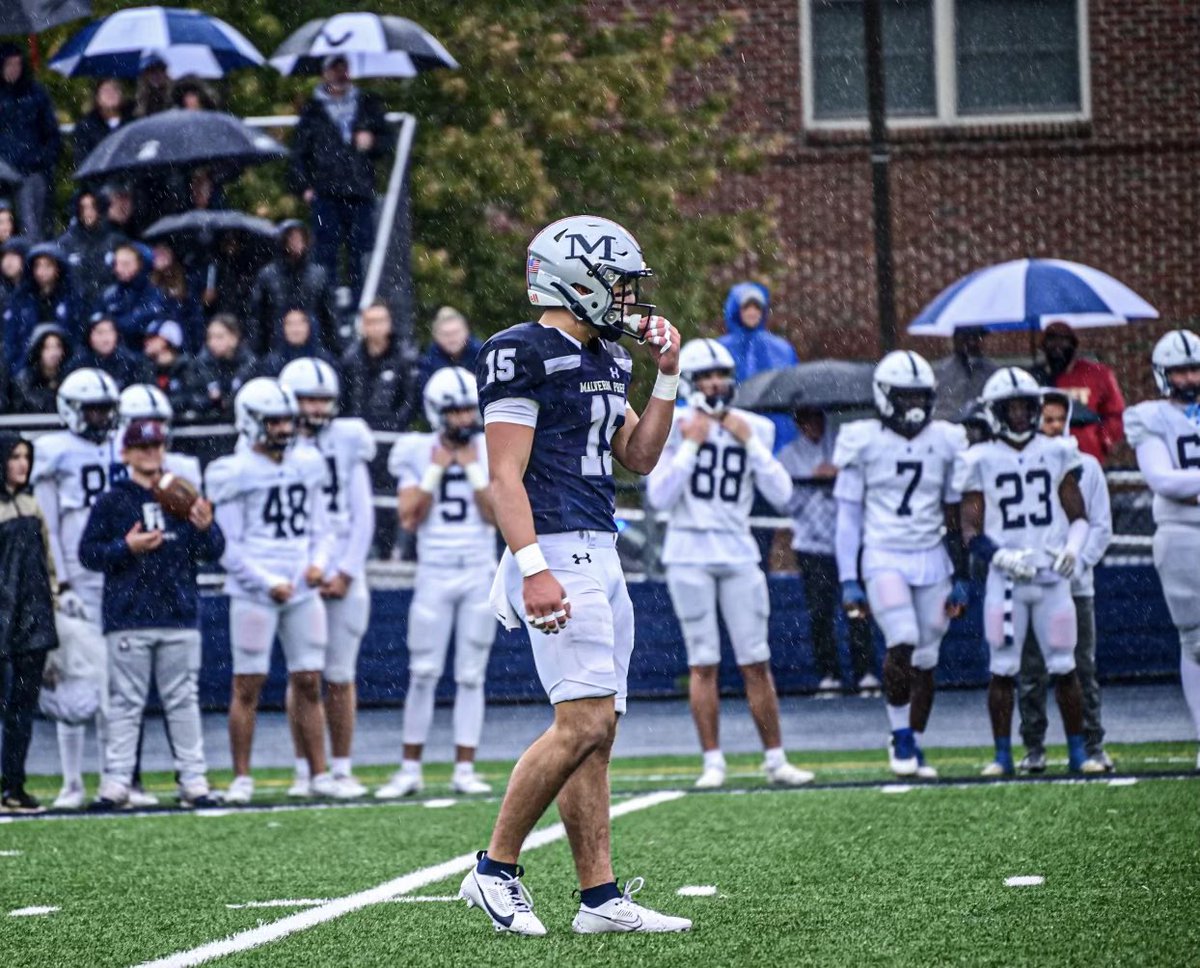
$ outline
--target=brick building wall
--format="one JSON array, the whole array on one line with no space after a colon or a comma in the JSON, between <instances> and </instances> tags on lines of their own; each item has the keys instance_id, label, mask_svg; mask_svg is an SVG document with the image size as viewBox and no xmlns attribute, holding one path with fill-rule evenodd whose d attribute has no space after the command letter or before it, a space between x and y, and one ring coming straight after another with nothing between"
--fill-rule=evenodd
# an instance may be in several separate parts
<instances>
[{"instance_id":1,"label":"brick building wall","mask_svg":"<svg viewBox=\"0 0 1200 968\"><path fill-rule=\"evenodd\" d=\"M1084 334L1084 350L1113 365L1133 401L1153 392L1146 358L1155 338L1171 325L1200 323L1200 6L1192 0L1087 0L1092 117L1073 123L904 128L893 132L892 193L896 305L901 328L944 286L977 267L1018 257L1057 257L1091 264L1121 279L1158 308L1164 322ZM878 353L870 180L866 133L804 129L800 0L759 0L741 5L698 0L642 0L638 13L667 9L685 26L722 13L738 17L737 33L719 61L684 86L737 82L734 123L782 143L757 176L726 179L711 203L722 208L769 205L777 212L783 268L771 278L776 328L793 339L803 359L828 355L869 357ZM1029 354L1027 335L992 336L988 350L997 355ZM948 351L944 341L904 339L905 344L934 358Z\"/></svg>"}]
</instances>

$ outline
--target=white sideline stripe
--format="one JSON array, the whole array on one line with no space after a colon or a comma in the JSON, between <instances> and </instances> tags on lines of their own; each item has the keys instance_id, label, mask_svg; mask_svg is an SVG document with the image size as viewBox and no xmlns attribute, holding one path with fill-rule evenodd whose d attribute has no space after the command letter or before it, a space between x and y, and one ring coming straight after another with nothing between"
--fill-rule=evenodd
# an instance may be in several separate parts
<instances>
[{"instance_id":1,"label":"white sideline stripe","mask_svg":"<svg viewBox=\"0 0 1200 968\"><path fill-rule=\"evenodd\" d=\"M430 867L426 867L370 888L288 916L277 921L237 933L226 938L142 964L137 968L189 968L225 955L253 949L361 909L380 903L467 871L476 861L475 853L467 853ZM611 808L610 815L613 819L681 798L686 795L681 791L665 791L631 799ZM522 849L528 851L565 838L565 829L561 822L530 834Z\"/></svg>"},{"instance_id":2,"label":"white sideline stripe","mask_svg":"<svg viewBox=\"0 0 1200 968\"><path fill-rule=\"evenodd\" d=\"M229 910L246 909L277 908L310 907L330 903L333 899L327 898L320 899L280 899L265 901L256 901L241 903L229 903L224 906ZM405 895L391 898L381 903L421 903L452 902L460 899L454 895L436 896L420 895Z\"/></svg>"},{"instance_id":3,"label":"white sideline stripe","mask_svg":"<svg viewBox=\"0 0 1200 968\"><path fill-rule=\"evenodd\" d=\"M38 916L46 915L58 912L62 908L55 906L33 906L10 911L8 916L13 917Z\"/></svg>"},{"instance_id":4,"label":"white sideline stripe","mask_svg":"<svg viewBox=\"0 0 1200 968\"><path fill-rule=\"evenodd\" d=\"M0 850L0 857L15 857L20 856L24 853L19 850Z\"/></svg>"}]
</instances>

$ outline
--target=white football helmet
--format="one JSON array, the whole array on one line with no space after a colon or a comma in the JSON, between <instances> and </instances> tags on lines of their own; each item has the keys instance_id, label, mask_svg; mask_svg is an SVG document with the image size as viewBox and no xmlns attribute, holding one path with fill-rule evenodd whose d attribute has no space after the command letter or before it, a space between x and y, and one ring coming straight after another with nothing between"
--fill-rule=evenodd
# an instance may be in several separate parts
<instances>
[{"instance_id":1,"label":"white football helmet","mask_svg":"<svg viewBox=\"0 0 1200 968\"><path fill-rule=\"evenodd\" d=\"M1175 368L1200 366L1200 337L1188 330L1179 329L1168 332L1156 344L1151 356L1152 367L1156 383L1163 396L1171 396L1186 402L1195 402L1200 395L1200 387L1178 388L1169 381L1169 371Z\"/></svg>"},{"instance_id":2,"label":"white football helmet","mask_svg":"<svg viewBox=\"0 0 1200 968\"><path fill-rule=\"evenodd\" d=\"M886 355L876 366L873 375L873 392L876 407L884 425L909 438L920 432L931 420L936 393L936 377L930 364L919 354L906 350L897 350Z\"/></svg>"},{"instance_id":3,"label":"white football helmet","mask_svg":"<svg viewBox=\"0 0 1200 968\"><path fill-rule=\"evenodd\" d=\"M289 418L294 420L299 413L295 396L274 378L259 377L250 380L238 390L234 402L235 426L239 434L249 446L261 444L272 450L284 450L291 442L295 433L277 434L269 433L265 423L269 420Z\"/></svg>"},{"instance_id":4,"label":"white football helmet","mask_svg":"<svg viewBox=\"0 0 1200 968\"><path fill-rule=\"evenodd\" d=\"M1031 374L1020 368L1008 366L997 370L986 382L980 397L993 435L1017 443L1028 441L1039 431L1041 423L1041 406L1043 390ZM1014 422L1010 404L1019 401L1028 401L1028 420Z\"/></svg>"},{"instance_id":5,"label":"white football helmet","mask_svg":"<svg viewBox=\"0 0 1200 968\"><path fill-rule=\"evenodd\" d=\"M325 361L312 357L304 357L293 360L284 366L278 378L280 384L292 393L298 400L307 398L328 401L328 407L320 414L304 413L302 407L299 416L300 421L313 432L319 431L335 416L340 388L337 372Z\"/></svg>"},{"instance_id":6,"label":"white football helmet","mask_svg":"<svg viewBox=\"0 0 1200 968\"><path fill-rule=\"evenodd\" d=\"M636 321L628 317L653 315L655 306L641 302L640 280L653 274L644 263L640 246L630 232L617 223L605 218L581 215L560 219L540 231L529 244L526 265L527 292L531 304L543 307L563 306L580 320L595 328L604 338L617 339L624 335L640 336ZM614 306L614 288L624 281L632 290L632 300Z\"/></svg>"},{"instance_id":7,"label":"white football helmet","mask_svg":"<svg viewBox=\"0 0 1200 968\"><path fill-rule=\"evenodd\" d=\"M121 428L127 427L132 420L145 419L160 421L169 426L173 418L173 408L165 394L156 386L149 384L131 384L120 393L118 407L118 423Z\"/></svg>"},{"instance_id":8,"label":"white football helmet","mask_svg":"<svg viewBox=\"0 0 1200 968\"><path fill-rule=\"evenodd\" d=\"M445 435L455 443L465 443L480 430L478 421L467 427L449 427L443 417L446 410L471 409L477 412L479 403L476 380L473 374L461 367L450 366L441 368L434 372L427 381L423 393L423 401L426 418L433 429Z\"/></svg>"},{"instance_id":9,"label":"white football helmet","mask_svg":"<svg viewBox=\"0 0 1200 968\"><path fill-rule=\"evenodd\" d=\"M69 374L63 381L57 393L56 404L58 414L71 432L97 443L103 441L114 428L119 394L117 385L110 375L98 368L81 368Z\"/></svg>"},{"instance_id":10,"label":"white football helmet","mask_svg":"<svg viewBox=\"0 0 1200 968\"><path fill-rule=\"evenodd\" d=\"M699 338L688 341L681 349L679 356L680 381L683 387L685 397L690 405L708 414L717 414L731 406L736 388L735 375L736 367L734 359L726 347L716 340L709 338ZM696 380L702 376L713 372L725 373L728 378L725 389L720 393L705 396L696 388Z\"/></svg>"}]
</instances>

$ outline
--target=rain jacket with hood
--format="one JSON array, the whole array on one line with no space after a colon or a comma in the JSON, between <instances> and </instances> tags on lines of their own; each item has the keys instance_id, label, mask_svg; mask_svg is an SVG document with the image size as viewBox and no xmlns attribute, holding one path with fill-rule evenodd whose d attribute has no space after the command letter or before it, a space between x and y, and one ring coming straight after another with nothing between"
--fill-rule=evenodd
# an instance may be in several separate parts
<instances>
[{"instance_id":1,"label":"rain jacket with hood","mask_svg":"<svg viewBox=\"0 0 1200 968\"><path fill-rule=\"evenodd\" d=\"M331 100L323 85L318 85L312 97L302 109L291 141L289 187L293 194L302 195L308 188L336 198L371 200L375 197L375 160L387 152L386 123L382 103L374 94L352 86L347 98L353 98L353 116L349 125L351 137L346 137L331 118L327 103ZM352 133L365 130L374 134L374 147L368 152L357 151L352 145Z\"/></svg>"},{"instance_id":2,"label":"rain jacket with hood","mask_svg":"<svg viewBox=\"0 0 1200 968\"><path fill-rule=\"evenodd\" d=\"M16 654L53 649L58 645L55 629L53 592L56 582L49 544L49 531L41 511L28 486L14 493L7 487L7 460L22 438L14 433L0 430L0 660L9 659ZM29 446L32 466L33 443L26 441Z\"/></svg>"},{"instance_id":3,"label":"rain jacket with hood","mask_svg":"<svg viewBox=\"0 0 1200 968\"><path fill-rule=\"evenodd\" d=\"M164 302L162 293L151 283L149 275L150 253L142 248L142 269L128 284L115 280L105 288L99 303L99 311L115 321L123 342L132 350L140 352L146 330L154 320L164 318Z\"/></svg>"},{"instance_id":4,"label":"rain jacket with hood","mask_svg":"<svg viewBox=\"0 0 1200 968\"><path fill-rule=\"evenodd\" d=\"M3 314L3 322L6 359L10 367L17 368L24 358L30 337L39 324L49 322L57 323L74 341L80 334L85 307L75 287L67 257L55 243L41 243L30 248L27 255L27 267L23 281L13 294ZM41 290L34 278L34 261L41 257L50 258L58 265L59 279L48 293Z\"/></svg>"},{"instance_id":5,"label":"rain jacket with hood","mask_svg":"<svg viewBox=\"0 0 1200 968\"><path fill-rule=\"evenodd\" d=\"M19 413L52 414L56 412L56 397L59 386L67 373L72 343L67 333L60 327L52 323L38 325L31 336L24 367L13 380L12 393L13 411ZM64 342L64 358L56 374L48 379L43 373L38 361L45 341L51 335L56 335Z\"/></svg>"},{"instance_id":6,"label":"rain jacket with hood","mask_svg":"<svg viewBox=\"0 0 1200 968\"><path fill-rule=\"evenodd\" d=\"M92 327L108 318L98 314L89 321L83 341L71 359L67 370L72 371L85 367L100 369L109 374L121 389L131 384L149 382L152 370L152 366L146 358L133 352L118 342L113 352L104 357L91 348L89 341Z\"/></svg>"},{"instance_id":7,"label":"rain jacket with hood","mask_svg":"<svg viewBox=\"0 0 1200 968\"><path fill-rule=\"evenodd\" d=\"M89 308L95 306L111 279L109 257L114 247L127 239L124 235L106 219L107 204L103 194L85 191L80 193L75 202L75 214L67 230L58 238L58 245L72 268L76 285L85 306ZM79 202L85 195L94 198L100 218L91 228L86 227L79 216Z\"/></svg>"},{"instance_id":8,"label":"rain jacket with hood","mask_svg":"<svg viewBox=\"0 0 1200 968\"><path fill-rule=\"evenodd\" d=\"M727 295L724 306L724 317L727 333L718 339L730 352L735 362L737 381L742 382L761 372L795 365L799 362L796 350L786 339L768 331L770 304L769 290L759 283L743 282L733 286ZM795 437L797 432L790 415L770 414L770 418L776 427L775 452L777 453ZM741 307L748 297L757 299L763 307L762 319L758 327L749 329L741 321Z\"/></svg>"},{"instance_id":9,"label":"rain jacket with hood","mask_svg":"<svg viewBox=\"0 0 1200 968\"><path fill-rule=\"evenodd\" d=\"M342 357L343 392L342 413L360 417L374 430L407 431L418 401L414 391L415 355L394 333L390 336L387 351L376 357L367 352L365 341L359 339Z\"/></svg>"},{"instance_id":10,"label":"rain jacket with hood","mask_svg":"<svg viewBox=\"0 0 1200 968\"><path fill-rule=\"evenodd\" d=\"M15 84L8 84L0 77L0 157L22 174L43 173L48 175L57 163L61 147L61 139L52 101L46 89L35 80L22 48L14 43L0 44L0 62L12 56L20 56L22 60L22 72Z\"/></svg>"},{"instance_id":11,"label":"rain jacket with hood","mask_svg":"<svg viewBox=\"0 0 1200 968\"><path fill-rule=\"evenodd\" d=\"M281 223L279 230L279 254L259 271L250 295L250 317L247 321L245 343L256 353L261 355L283 344L282 319L288 310L299 307L308 313L321 346L332 353L337 347L334 291L324 267L313 261L308 227L296 219ZM298 259L291 258L283 251L288 233L297 229L303 231L306 239L306 252Z\"/></svg>"}]
</instances>

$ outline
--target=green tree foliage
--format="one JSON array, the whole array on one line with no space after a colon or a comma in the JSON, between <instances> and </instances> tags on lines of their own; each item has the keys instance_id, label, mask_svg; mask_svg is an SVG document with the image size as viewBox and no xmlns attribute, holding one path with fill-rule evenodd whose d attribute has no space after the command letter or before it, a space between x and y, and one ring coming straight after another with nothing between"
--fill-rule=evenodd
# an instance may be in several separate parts
<instances>
[{"instance_id":1,"label":"green tree foliage","mask_svg":"<svg viewBox=\"0 0 1200 968\"><path fill-rule=\"evenodd\" d=\"M722 296L734 264L752 263L769 273L776 257L772 211L724 212L716 197L721 175L753 170L770 148L733 131L729 118L732 89L694 83L699 67L719 57L733 34L729 19L681 32L668 16L627 18L599 25L579 0L470 0L452 4L431 0L411 0L402 5L384 2L374 9L409 16L437 36L462 65L461 71L435 71L410 81L365 81L383 95L390 109L412 112L419 121L411 174L414 228L413 268L419 308L418 327L443 302L458 306L486 333L529 316L523 277L524 248L532 234L551 218L585 211L615 218L633 229L657 275L652 297L688 336L715 331L719 325ZM313 0L207 0L198 6L238 27L268 56L286 35L310 18L331 14L329 4ZM242 115L292 113L307 95L312 80L284 78L268 69L238 72L219 85L229 110ZM231 191L231 201L269 216L303 214L300 202L284 194L281 167L249 171ZM87 107L88 82L53 81L59 107L75 117ZM52 52L71 27L43 35L43 51ZM117 8L113 0L98 0L97 14Z\"/></svg>"}]
</instances>

